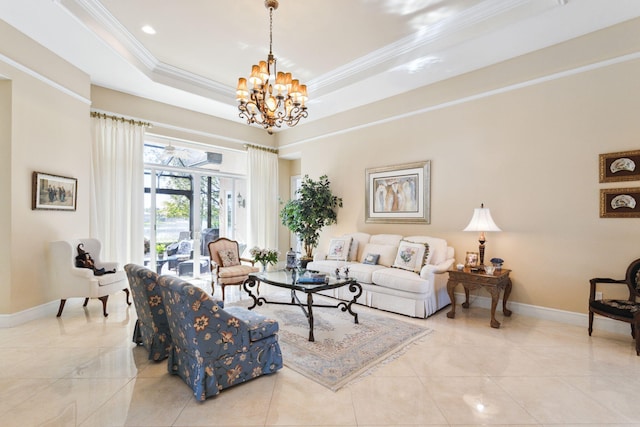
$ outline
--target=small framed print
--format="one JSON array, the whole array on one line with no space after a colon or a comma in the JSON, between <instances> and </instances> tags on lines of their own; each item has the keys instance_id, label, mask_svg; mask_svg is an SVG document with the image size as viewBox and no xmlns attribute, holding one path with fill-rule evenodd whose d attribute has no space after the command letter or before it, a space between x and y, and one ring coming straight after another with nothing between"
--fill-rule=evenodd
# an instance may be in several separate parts
<instances>
[{"instance_id":1,"label":"small framed print","mask_svg":"<svg viewBox=\"0 0 640 427\"><path fill-rule=\"evenodd\" d=\"M600 162L600 183L640 180L640 150L600 154L599 158Z\"/></svg>"},{"instance_id":2,"label":"small framed print","mask_svg":"<svg viewBox=\"0 0 640 427\"><path fill-rule=\"evenodd\" d=\"M628 188L604 189L600 189L600 218L640 218L640 187Z\"/></svg>"},{"instance_id":3,"label":"small framed print","mask_svg":"<svg viewBox=\"0 0 640 427\"><path fill-rule=\"evenodd\" d=\"M479 253L477 252L466 252L465 261L465 267L467 267L474 268L478 266L479 258Z\"/></svg>"},{"instance_id":4,"label":"small framed print","mask_svg":"<svg viewBox=\"0 0 640 427\"><path fill-rule=\"evenodd\" d=\"M76 211L77 187L77 179L38 172L33 172L32 181L32 210L61 210Z\"/></svg>"}]
</instances>

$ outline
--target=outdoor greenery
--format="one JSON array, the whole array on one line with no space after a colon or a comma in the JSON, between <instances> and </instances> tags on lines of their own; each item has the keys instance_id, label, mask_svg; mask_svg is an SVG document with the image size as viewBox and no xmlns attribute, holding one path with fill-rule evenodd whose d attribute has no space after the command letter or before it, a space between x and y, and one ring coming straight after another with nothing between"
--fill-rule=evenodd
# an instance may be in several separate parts
<instances>
[{"instance_id":1,"label":"outdoor greenery","mask_svg":"<svg viewBox=\"0 0 640 427\"><path fill-rule=\"evenodd\" d=\"M321 176L317 182L305 175L300 188L296 192L298 198L290 200L286 203L280 213L282 224L299 237L304 244L304 257L308 259L313 257L313 250L318 244L320 230L325 226L337 223L337 208L343 206L342 199L333 195L330 189L330 183L326 175Z\"/></svg>"}]
</instances>

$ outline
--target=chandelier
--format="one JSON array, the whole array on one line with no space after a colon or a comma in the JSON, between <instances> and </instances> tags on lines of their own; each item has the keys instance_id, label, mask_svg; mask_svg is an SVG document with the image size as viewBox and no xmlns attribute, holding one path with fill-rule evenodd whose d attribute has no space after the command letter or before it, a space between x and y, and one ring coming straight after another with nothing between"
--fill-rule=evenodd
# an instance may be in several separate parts
<instances>
[{"instance_id":1,"label":"chandelier","mask_svg":"<svg viewBox=\"0 0 640 427\"><path fill-rule=\"evenodd\" d=\"M277 72L276 65L276 60L272 52L272 18L273 12L278 6L278 0L265 0L265 6L269 11L270 26L269 31L269 53L266 61L260 61L258 65L253 65L249 80L252 85L252 89L248 90L247 79L243 77L239 78L236 93L236 99L239 103L239 116L247 120L249 126L254 123L260 125L267 130L269 134L273 134L273 128L280 128L284 122L291 127L297 125L301 118L306 118L308 114L305 104L308 98L306 85L300 83L298 79L293 79L291 73Z\"/></svg>"}]
</instances>

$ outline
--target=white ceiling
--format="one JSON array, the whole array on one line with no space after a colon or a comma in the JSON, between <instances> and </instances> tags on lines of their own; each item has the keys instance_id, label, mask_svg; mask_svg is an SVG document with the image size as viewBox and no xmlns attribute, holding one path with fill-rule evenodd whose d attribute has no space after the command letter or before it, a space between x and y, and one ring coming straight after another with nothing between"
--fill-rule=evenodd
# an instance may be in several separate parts
<instances>
[{"instance_id":1,"label":"white ceiling","mask_svg":"<svg viewBox=\"0 0 640 427\"><path fill-rule=\"evenodd\" d=\"M279 8L274 12L273 49L280 71L289 71L309 87L308 122L382 99L580 36L640 16L640 0L280 0ZM269 48L269 14L261 0L0 0L0 18L90 75L94 84L238 122L234 88L238 77L248 77L252 64L265 59ZM152 25L158 34L149 35L140 30L143 25Z\"/></svg>"}]
</instances>

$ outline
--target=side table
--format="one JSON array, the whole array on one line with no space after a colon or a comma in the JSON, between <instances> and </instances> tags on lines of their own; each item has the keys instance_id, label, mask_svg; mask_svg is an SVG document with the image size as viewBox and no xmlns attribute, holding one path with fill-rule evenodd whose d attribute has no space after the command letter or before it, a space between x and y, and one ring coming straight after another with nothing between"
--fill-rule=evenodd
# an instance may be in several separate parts
<instances>
[{"instance_id":1,"label":"side table","mask_svg":"<svg viewBox=\"0 0 640 427\"><path fill-rule=\"evenodd\" d=\"M509 274L511 270L507 269L496 270L493 274L487 274L483 271L472 271L466 267L462 270L448 270L449 278L447 284L447 291L451 301L451 310L447 313L447 317L452 319L455 318L455 302L454 289L460 283L463 285L466 299L462 306L464 308L469 308L469 291L484 287L491 295L491 315L490 326L493 328L499 328L500 324L495 317L495 312L501 290L503 293L503 314L508 317L512 315L512 311L506 308L507 301L512 289L512 283Z\"/></svg>"}]
</instances>

